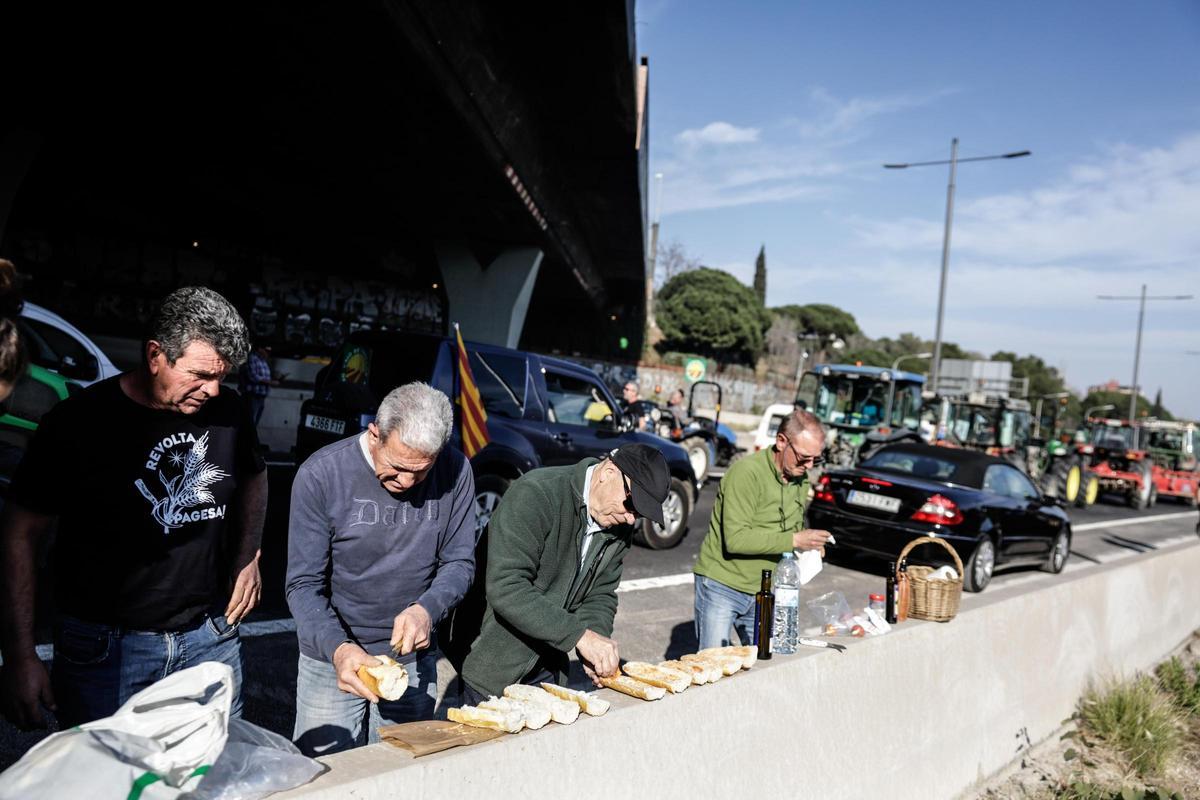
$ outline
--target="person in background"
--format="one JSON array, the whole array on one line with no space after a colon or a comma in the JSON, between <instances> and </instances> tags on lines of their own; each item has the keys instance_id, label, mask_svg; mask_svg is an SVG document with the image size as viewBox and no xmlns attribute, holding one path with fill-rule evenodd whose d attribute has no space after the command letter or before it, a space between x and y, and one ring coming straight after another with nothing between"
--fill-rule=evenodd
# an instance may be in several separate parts
<instances>
[{"instance_id":1,"label":"person in background","mask_svg":"<svg viewBox=\"0 0 1200 800\"><path fill-rule=\"evenodd\" d=\"M433 718L436 697L438 649L433 646L435 627L465 596L475 573L476 513L473 473L465 455L447 444L453 427L453 409L445 394L417 381L397 388L384 398L367 430L320 449L300 466L293 484L289 530L286 596L296 624L299 648L294 741L307 755L323 755L378 741L378 725ZM379 665L374 655L393 653L407 667L410 687L397 701L382 701L357 676L358 667Z\"/></svg>"},{"instance_id":2,"label":"person in background","mask_svg":"<svg viewBox=\"0 0 1200 800\"><path fill-rule=\"evenodd\" d=\"M688 418L685 394L682 388L676 388L669 397L668 409L675 417L682 425Z\"/></svg>"},{"instance_id":3,"label":"person in background","mask_svg":"<svg viewBox=\"0 0 1200 800\"><path fill-rule=\"evenodd\" d=\"M824 544L829 538L828 531L804 528L804 514L809 492L807 471L823 462L824 428L811 412L796 409L781 422L773 446L734 462L719 484L708 530L695 564L694 605L696 634L701 649L732 644L731 629L736 629L742 645L753 642L755 599L764 569L774 569L782 554L791 550L818 550L824 556Z\"/></svg>"},{"instance_id":4,"label":"person in background","mask_svg":"<svg viewBox=\"0 0 1200 800\"><path fill-rule=\"evenodd\" d=\"M266 400L273 386L278 386L282 376L276 377L270 367L271 347L260 340L256 340L246 362L239 372L239 391L247 405L253 424L257 427L264 411Z\"/></svg>"},{"instance_id":5,"label":"person in background","mask_svg":"<svg viewBox=\"0 0 1200 800\"><path fill-rule=\"evenodd\" d=\"M248 348L246 325L224 297L207 288L185 287L168 294L152 316L138 368L94 384L66 398L43 417L14 478L0 531L3 561L0 620L3 671L0 675L0 710L22 728L44 726L43 707L54 710L63 729L111 715L134 694L167 675L205 661L228 663L235 677L233 714L240 715L241 655L238 626L260 599L259 549L266 509L268 481L255 436L236 393L221 392L221 379L245 360ZM55 622L53 674L38 659L34 641L35 555L39 544L55 528L53 572Z\"/></svg>"},{"instance_id":6,"label":"person in background","mask_svg":"<svg viewBox=\"0 0 1200 800\"><path fill-rule=\"evenodd\" d=\"M2 411L19 378L24 375L29 363L28 354L20 335L17 321L24 304L19 290L15 265L10 260L0 259L0 411Z\"/></svg>"},{"instance_id":7,"label":"person in background","mask_svg":"<svg viewBox=\"0 0 1200 800\"><path fill-rule=\"evenodd\" d=\"M647 430L650 424L650 418L641 412L633 406L641 401L640 390L640 385L635 381L629 381L624 384L622 394L622 400L624 404L624 411L634 417L636 429L641 431Z\"/></svg>"}]
</instances>

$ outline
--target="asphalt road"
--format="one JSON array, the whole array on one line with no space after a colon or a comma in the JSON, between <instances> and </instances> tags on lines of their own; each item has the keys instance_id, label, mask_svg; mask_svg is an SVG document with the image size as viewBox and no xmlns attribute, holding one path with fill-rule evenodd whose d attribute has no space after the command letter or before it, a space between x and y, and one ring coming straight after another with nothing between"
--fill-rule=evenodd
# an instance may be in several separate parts
<instances>
[{"instance_id":1,"label":"asphalt road","mask_svg":"<svg viewBox=\"0 0 1200 800\"><path fill-rule=\"evenodd\" d=\"M708 526L717 480L707 482L690 516L688 534L676 548L660 552L635 547L626 558L614 634L623 658L656 661L694 650L692 566ZM264 603L243 627L245 718L290 737L294 714L296 639L283 597L287 509L293 468L280 466L270 469L271 501L263 544ZM1100 564L1138 556L1195 539L1196 511L1166 500L1143 513L1105 502L1084 510L1070 509L1075 536L1067 572L1096 568ZM855 608L865 604L868 593L882 592L887 565L879 560L841 555L830 547L826 568L803 590L802 599L840 590ZM985 593L963 596L963 607L999 600L1013 592L1021 592L1059 578L1032 569L999 571ZM9 765L45 734L21 733L0 721L0 768ZM442 706L454 704L451 668L443 662L440 678L445 695ZM582 675L577 670L572 682L582 687Z\"/></svg>"}]
</instances>

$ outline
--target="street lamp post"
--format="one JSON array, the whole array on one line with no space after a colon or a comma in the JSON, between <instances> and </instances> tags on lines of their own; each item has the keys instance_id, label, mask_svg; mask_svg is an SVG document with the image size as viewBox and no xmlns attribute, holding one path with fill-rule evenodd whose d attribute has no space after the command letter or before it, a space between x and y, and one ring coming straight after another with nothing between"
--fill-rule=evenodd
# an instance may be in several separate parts
<instances>
[{"instance_id":1,"label":"street lamp post","mask_svg":"<svg viewBox=\"0 0 1200 800\"><path fill-rule=\"evenodd\" d=\"M1146 300L1188 300L1193 299L1193 295L1169 295L1147 296L1146 292L1147 286L1142 284L1140 296L1126 296L1098 295L1096 299L1120 301L1135 300L1140 300L1135 350L1129 417L1131 424L1136 421L1136 412L1139 390L1138 381L1139 377L1140 353ZM1135 437L1137 436L1135 427ZM1136 437L1134 443L1136 447Z\"/></svg>"},{"instance_id":2,"label":"street lamp post","mask_svg":"<svg viewBox=\"0 0 1200 800\"><path fill-rule=\"evenodd\" d=\"M1104 404L1097 406L1088 408L1085 412L1084 417L1084 422L1091 417L1094 411L1112 410L1116 407L1112 404Z\"/></svg>"},{"instance_id":3,"label":"street lamp post","mask_svg":"<svg viewBox=\"0 0 1200 800\"><path fill-rule=\"evenodd\" d=\"M903 361L908 359L925 358L931 358L934 354L930 352L925 352L921 353L902 355L893 362L892 367L893 372L897 371L899 364Z\"/></svg>"},{"instance_id":4,"label":"street lamp post","mask_svg":"<svg viewBox=\"0 0 1200 800\"><path fill-rule=\"evenodd\" d=\"M950 164L947 199L940 274L938 307L932 368L932 390L937 392L940 373L945 296L947 281L949 256L957 164L976 161L1019 158L1031 155L1031 151L1026 150L994 155L974 157L959 159L957 154L958 148L958 138L952 138L951 159L937 161L883 164L884 168L893 169Z\"/></svg>"}]
</instances>

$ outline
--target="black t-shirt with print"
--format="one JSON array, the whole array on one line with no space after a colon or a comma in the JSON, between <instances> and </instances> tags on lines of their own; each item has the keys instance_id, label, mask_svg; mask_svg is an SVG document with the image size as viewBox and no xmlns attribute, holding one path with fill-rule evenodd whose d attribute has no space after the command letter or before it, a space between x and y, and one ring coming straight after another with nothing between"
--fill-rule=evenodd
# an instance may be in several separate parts
<instances>
[{"instance_id":1,"label":"black t-shirt with print","mask_svg":"<svg viewBox=\"0 0 1200 800\"><path fill-rule=\"evenodd\" d=\"M84 619L139 630L174 630L194 624L212 606L224 607L228 600L230 560L240 531L236 489L247 477L264 470L255 431L237 394L224 390L191 415L151 409L129 399L116 377L94 384L55 406L42 420L14 478L9 501L33 511L58 517L53 559L55 600L59 612Z\"/></svg>"}]
</instances>

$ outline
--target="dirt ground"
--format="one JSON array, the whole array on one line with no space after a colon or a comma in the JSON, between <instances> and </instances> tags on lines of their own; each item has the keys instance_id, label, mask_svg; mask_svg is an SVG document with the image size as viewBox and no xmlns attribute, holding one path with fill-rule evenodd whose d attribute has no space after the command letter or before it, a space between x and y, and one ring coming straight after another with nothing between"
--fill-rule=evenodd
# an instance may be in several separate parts
<instances>
[{"instance_id":1,"label":"dirt ground","mask_svg":"<svg viewBox=\"0 0 1200 800\"><path fill-rule=\"evenodd\" d=\"M1117 793L1128 788L1141 790L1154 786L1164 798L1173 792L1188 800L1200 800L1200 718L1194 715L1184 721L1187 731L1183 748L1163 774L1152 779L1140 777L1130 768L1118 751L1080 728L1076 722L1070 723L1048 740L1026 751L1018 762L996 777L985 788L966 796L974 800L1050 800L1061 797L1076 797L1068 791L1073 784L1082 783ZM1189 669L1200 662L1200 630L1175 653Z\"/></svg>"}]
</instances>

